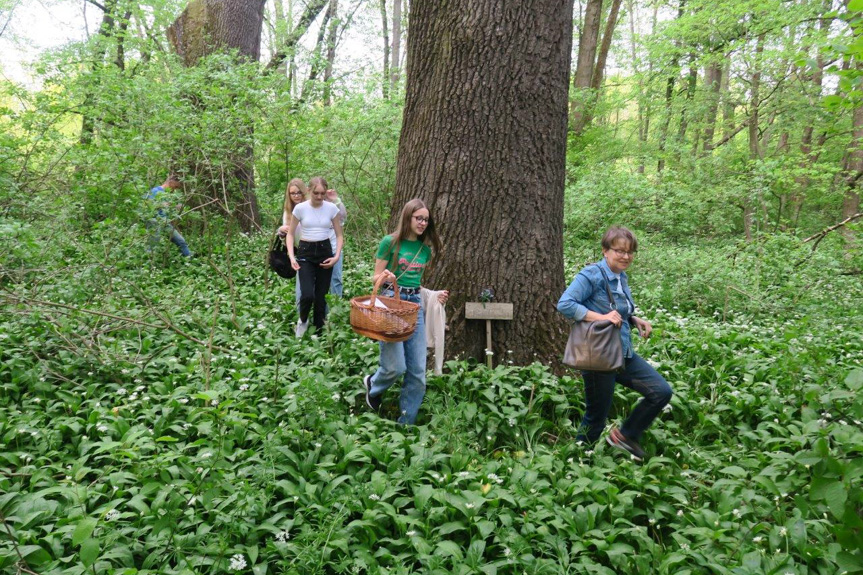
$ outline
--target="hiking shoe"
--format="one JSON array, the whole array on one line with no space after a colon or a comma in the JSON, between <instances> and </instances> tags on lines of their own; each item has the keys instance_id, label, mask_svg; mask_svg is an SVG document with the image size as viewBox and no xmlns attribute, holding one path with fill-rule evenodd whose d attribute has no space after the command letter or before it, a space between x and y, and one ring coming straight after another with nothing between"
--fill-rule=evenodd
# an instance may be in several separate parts
<instances>
[{"instance_id":1,"label":"hiking shoe","mask_svg":"<svg viewBox=\"0 0 863 575\"><path fill-rule=\"evenodd\" d=\"M370 409L376 412L379 411L380 407L382 403L382 396L374 397L370 395L371 391L372 384L371 379L371 375L366 375L363 380L366 392L366 402Z\"/></svg>"},{"instance_id":2,"label":"hiking shoe","mask_svg":"<svg viewBox=\"0 0 863 575\"><path fill-rule=\"evenodd\" d=\"M300 338L304 335L307 330L309 326L308 319L306 322L298 321L295 332L296 338Z\"/></svg>"},{"instance_id":3,"label":"hiking shoe","mask_svg":"<svg viewBox=\"0 0 863 575\"><path fill-rule=\"evenodd\" d=\"M611 446L626 452L637 462L642 462L646 455L644 451L638 443L632 440L627 439L617 428L612 428L606 438L607 443Z\"/></svg>"}]
</instances>

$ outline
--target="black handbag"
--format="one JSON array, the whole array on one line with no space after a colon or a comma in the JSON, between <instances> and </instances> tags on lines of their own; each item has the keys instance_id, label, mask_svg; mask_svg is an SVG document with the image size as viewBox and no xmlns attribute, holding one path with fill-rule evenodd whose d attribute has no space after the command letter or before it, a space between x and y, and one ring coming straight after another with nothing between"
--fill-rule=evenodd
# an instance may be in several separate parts
<instances>
[{"instance_id":1,"label":"black handbag","mask_svg":"<svg viewBox=\"0 0 863 575\"><path fill-rule=\"evenodd\" d=\"M268 256L268 262L270 267L275 273L284 278L289 279L296 277L296 272L291 265L284 238L280 238L277 232Z\"/></svg>"},{"instance_id":2,"label":"black handbag","mask_svg":"<svg viewBox=\"0 0 863 575\"><path fill-rule=\"evenodd\" d=\"M573 323L566 346L563 363L580 370L607 372L619 371L624 367L624 360L620 328L607 319L598 321L578 321ZM610 305L613 310L617 309L605 272L600 267L604 280L606 292Z\"/></svg>"}]
</instances>

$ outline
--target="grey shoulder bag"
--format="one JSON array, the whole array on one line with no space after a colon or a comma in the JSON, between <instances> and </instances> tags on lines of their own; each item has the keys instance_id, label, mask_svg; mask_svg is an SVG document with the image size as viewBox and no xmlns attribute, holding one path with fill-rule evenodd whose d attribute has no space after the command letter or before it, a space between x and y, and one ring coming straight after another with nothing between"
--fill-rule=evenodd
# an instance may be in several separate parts
<instances>
[{"instance_id":1,"label":"grey shoulder bag","mask_svg":"<svg viewBox=\"0 0 863 575\"><path fill-rule=\"evenodd\" d=\"M618 371L624 367L624 360L620 329L610 321L606 320L598 321L578 321L573 323L566 346L563 363L580 370L607 372ZM612 310L617 309L605 272L598 266L603 276L605 289Z\"/></svg>"}]
</instances>

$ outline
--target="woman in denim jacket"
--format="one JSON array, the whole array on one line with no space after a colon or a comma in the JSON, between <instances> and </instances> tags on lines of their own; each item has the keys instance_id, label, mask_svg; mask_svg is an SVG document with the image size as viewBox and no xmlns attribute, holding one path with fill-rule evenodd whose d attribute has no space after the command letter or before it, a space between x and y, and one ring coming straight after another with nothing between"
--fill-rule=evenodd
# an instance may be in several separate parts
<instances>
[{"instance_id":1,"label":"woman in denim jacket","mask_svg":"<svg viewBox=\"0 0 863 575\"><path fill-rule=\"evenodd\" d=\"M620 328L625 367L619 372L581 371L585 384L585 411L577 439L592 445L598 440L604 428L613 399L615 383L619 383L640 393L643 397L620 428L612 428L605 440L612 446L627 452L637 461L643 460L645 454L639 443L644 432L671 399L672 391L665 379L649 364L634 352L631 339L631 327L635 327L641 337L648 338L652 330L650 323L633 315L635 306L627 281L625 271L631 263L637 249L637 240L629 229L622 227L612 227L604 235L601 242L604 258L599 262L583 268L560 298L557 308L566 317L575 321L590 321L609 320ZM617 308L612 310L604 284L607 279Z\"/></svg>"}]
</instances>

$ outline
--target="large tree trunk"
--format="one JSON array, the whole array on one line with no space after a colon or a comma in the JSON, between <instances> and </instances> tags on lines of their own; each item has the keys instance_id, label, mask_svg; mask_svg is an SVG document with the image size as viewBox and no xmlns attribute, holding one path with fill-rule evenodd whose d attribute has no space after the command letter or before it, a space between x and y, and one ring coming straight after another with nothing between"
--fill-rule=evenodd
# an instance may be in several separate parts
<instances>
[{"instance_id":1,"label":"large tree trunk","mask_svg":"<svg viewBox=\"0 0 863 575\"><path fill-rule=\"evenodd\" d=\"M494 322L493 341L495 356L523 363L535 360L557 362L565 339L564 323L555 309L556 301L564 287L562 248L568 81L572 35L572 0L539 0L529 3L501 3L496 0L476 0L468 5L450 0L413 0L409 25L406 94L391 227L405 202L417 196L427 202L445 243L443 257L425 283L436 289L450 289L448 355L485 356L484 322L464 320L464 302L477 300L482 289L493 288L497 302L513 302L514 321Z\"/></svg>"},{"instance_id":2,"label":"large tree trunk","mask_svg":"<svg viewBox=\"0 0 863 575\"><path fill-rule=\"evenodd\" d=\"M219 51L236 49L241 59L256 61L260 58L260 44L263 20L264 0L193 0L168 30L168 36L175 50L186 66L193 66L203 57ZM195 173L205 174L205 193L214 199L227 197L230 204L223 206L247 233L261 226L257 200L254 190L253 157L254 151L249 144L238 144L229 175L214 170L210 165L195 166ZM238 142L250 141L252 126L240 125L235 128Z\"/></svg>"},{"instance_id":3,"label":"large tree trunk","mask_svg":"<svg viewBox=\"0 0 863 575\"><path fill-rule=\"evenodd\" d=\"M580 33L576 69L573 81L574 95L571 105L571 128L576 134L580 133L585 124L585 113L590 97L590 86L593 75L601 21L602 4L603 0L588 0Z\"/></svg>"}]
</instances>

